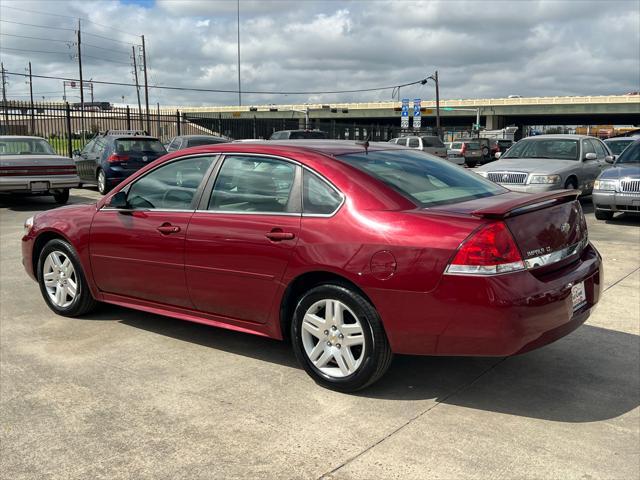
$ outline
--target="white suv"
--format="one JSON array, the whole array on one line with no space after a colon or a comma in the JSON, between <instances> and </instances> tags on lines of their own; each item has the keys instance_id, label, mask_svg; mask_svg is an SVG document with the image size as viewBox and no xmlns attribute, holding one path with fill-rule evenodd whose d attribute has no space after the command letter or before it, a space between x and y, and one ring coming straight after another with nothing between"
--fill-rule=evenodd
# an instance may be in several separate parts
<instances>
[{"instance_id":1,"label":"white suv","mask_svg":"<svg viewBox=\"0 0 640 480\"><path fill-rule=\"evenodd\" d=\"M389 142L415 149L421 150L444 159L447 159L447 151L446 147L439 137L435 136L406 136L404 137L396 138L389 140Z\"/></svg>"}]
</instances>

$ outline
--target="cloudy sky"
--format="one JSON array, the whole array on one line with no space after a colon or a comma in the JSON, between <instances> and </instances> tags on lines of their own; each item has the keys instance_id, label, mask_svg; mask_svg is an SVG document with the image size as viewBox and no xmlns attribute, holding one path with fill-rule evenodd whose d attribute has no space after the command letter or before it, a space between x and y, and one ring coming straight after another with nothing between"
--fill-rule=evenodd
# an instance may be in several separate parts
<instances>
[{"instance_id":1,"label":"cloudy sky","mask_svg":"<svg viewBox=\"0 0 640 480\"><path fill-rule=\"evenodd\" d=\"M489 98L515 94L526 96L622 94L640 89L640 0L592 1L573 0L429 1L335 1L240 0L241 70L242 90L315 92L390 86L421 79L439 70L442 98ZM140 44L140 34L145 35L151 84L212 89L237 90L237 45L236 0L122 0L118 1L60 0L0 0L0 55L6 71L22 73L31 60L34 74L78 78L74 40L78 17L82 18L84 79L132 83L131 46ZM365 93L284 95L243 94L243 104L286 103L391 100L391 89ZM237 94L165 91L151 88L150 102L165 105L238 104ZM95 85L95 100L135 104L135 88ZM59 100L62 96L62 80L34 79L36 99ZM28 100L28 87L22 78L10 75L7 98ZM402 88L401 97L432 99L435 95L432 83L422 86Z\"/></svg>"}]
</instances>

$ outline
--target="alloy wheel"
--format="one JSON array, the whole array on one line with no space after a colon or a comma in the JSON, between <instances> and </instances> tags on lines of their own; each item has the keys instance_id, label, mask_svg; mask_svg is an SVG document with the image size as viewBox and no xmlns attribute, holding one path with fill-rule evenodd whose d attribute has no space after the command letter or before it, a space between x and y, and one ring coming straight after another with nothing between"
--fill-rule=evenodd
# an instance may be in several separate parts
<instances>
[{"instance_id":1,"label":"alloy wheel","mask_svg":"<svg viewBox=\"0 0 640 480\"><path fill-rule=\"evenodd\" d=\"M78 293L78 279L71 259L63 252L57 250L51 252L46 258L44 262L42 272L44 285L51 302L59 308L65 308L70 306L75 299Z\"/></svg>"},{"instance_id":2,"label":"alloy wheel","mask_svg":"<svg viewBox=\"0 0 640 480\"><path fill-rule=\"evenodd\" d=\"M104 172L105 171L100 170L98 174L98 189L100 193L106 193L106 176Z\"/></svg>"},{"instance_id":3,"label":"alloy wheel","mask_svg":"<svg viewBox=\"0 0 640 480\"><path fill-rule=\"evenodd\" d=\"M349 376L357 371L365 357L365 339L362 325L358 318L347 305L338 300L332 299L323 299L312 304L305 313L300 330L305 354L315 367L324 374L333 378L341 378Z\"/></svg>"}]
</instances>

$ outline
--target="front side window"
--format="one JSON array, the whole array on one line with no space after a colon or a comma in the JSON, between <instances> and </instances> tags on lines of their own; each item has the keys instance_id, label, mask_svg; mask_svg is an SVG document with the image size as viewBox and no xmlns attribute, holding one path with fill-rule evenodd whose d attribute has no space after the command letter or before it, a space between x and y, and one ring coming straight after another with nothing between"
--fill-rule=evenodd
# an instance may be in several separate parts
<instances>
[{"instance_id":1,"label":"front side window","mask_svg":"<svg viewBox=\"0 0 640 480\"><path fill-rule=\"evenodd\" d=\"M443 142L437 137L422 137L422 139L424 147L428 147L443 148L444 146Z\"/></svg>"},{"instance_id":2,"label":"front side window","mask_svg":"<svg viewBox=\"0 0 640 480\"><path fill-rule=\"evenodd\" d=\"M397 150L393 151L370 151L366 154L348 154L335 157L365 172L407 197L419 206L426 207L455 203L501 194L509 191L473 173L460 168L454 164L409 150Z\"/></svg>"},{"instance_id":3,"label":"front side window","mask_svg":"<svg viewBox=\"0 0 640 480\"><path fill-rule=\"evenodd\" d=\"M280 213L299 212L299 199L297 203L292 193L295 176L296 166L288 162L272 158L231 156L226 158L216 179L208 206L209 210L233 212Z\"/></svg>"},{"instance_id":4,"label":"front side window","mask_svg":"<svg viewBox=\"0 0 640 480\"><path fill-rule=\"evenodd\" d=\"M167 148L168 153L169 152L174 151L179 149L180 142L180 138L176 137L170 142L170 143Z\"/></svg>"},{"instance_id":5,"label":"front side window","mask_svg":"<svg viewBox=\"0 0 640 480\"><path fill-rule=\"evenodd\" d=\"M584 159L587 153L594 153L595 155L595 149L591 141L587 140L583 140L582 145L583 143L583 147L582 158Z\"/></svg>"},{"instance_id":6,"label":"front side window","mask_svg":"<svg viewBox=\"0 0 640 480\"><path fill-rule=\"evenodd\" d=\"M419 140L416 138L410 138L408 141L408 147L413 148L419 148Z\"/></svg>"},{"instance_id":7,"label":"front side window","mask_svg":"<svg viewBox=\"0 0 640 480\"><path fill-rule=\"evenodd\" d=\"M336 211L342 202L342 197L334 188L315 174L305 170L303 177L303 212L306 214L325 215L329 215Z\"/></svg>"},{"instance_id":8,"label":"front side window","mask_svg":"<svg viewBox=\"0 0 640 480\"><path fill-rule=\"evenodd\" d=\"M203 180L206 173L213 161L214 157L192 157L174 161L159 167L150 172L132 184L126 197L130 208L151 209L191 210L196 192Z\"/></svg>"},{"instance_id":9,"label":"front side window","mask_svg":"<svg viewBox=\"0 0 640 480\"><path fill-rule=\"evenodd\" d=\"M397 144L399 145L406 146L407 144L407 138L401 138L397 140Z\"/></svg>"},{"instance_id":10,"label":"front side window","mask_svg":"<svg viewBox=\"0 0 640 480\"><path fill-rule=\"evenodd\" d=\"M569 139L524 139L513 145L502 158L556 159L561 160L578 160L578 141Z\"/></svg>"},{"instance_id":11,"label":"front side window","mask_svg":"<svg viewBox=\"0 0 640 480\"><path fill-rule=\"evenodd\" d=\"M608 155L608 154L602 144L599 140L591 140L595 149L597 156L597 158L603 158Z\"/></svg>"}]
</instances>

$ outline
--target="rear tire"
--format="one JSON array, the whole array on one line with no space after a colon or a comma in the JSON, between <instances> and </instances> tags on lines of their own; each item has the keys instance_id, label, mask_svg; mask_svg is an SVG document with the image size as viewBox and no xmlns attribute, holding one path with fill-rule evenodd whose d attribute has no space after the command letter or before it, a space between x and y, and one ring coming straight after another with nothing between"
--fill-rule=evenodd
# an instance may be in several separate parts
<instances>
[{"instance_id":1,"label":"rear tire","mask_svg":"<svg viewBox=\"0 0 640 480\"><path fill-rule=\"evenodd\" d=\"M68 201L70 192L69 189L64 189L62 190L53 194L55 202L59 204L66 204Z\"/></svg>"},{"instance_id":2,"label":"rear tire","mask_svg":"<svg viewBox=\"0 0 640 480\"><path fill-rule=\"evenodd\" d=\"M40 253L37 265L37 277L42 295L49 308L58 315L72 317L79 316L89 312L95 308L98 303L93 297L87 283L81 264L73 247L66 241L59 239L53 239L46 244Z\"/></svg>"},{"instance_id":3,"label":"rear tire","mask_svg":"<svg viewBox=\"0 0 640 480\"><path fill-rule=\"evenodd\" d=\"M614 212L605 210L595 209L595 218L598 220L610 220L614 217Z\"/></svg>"},{"instance_id":4,"label":"rear tire","mask_svg":"<svg viewBox=\"0 0 640 480\"><path fill-rule=\"evenodd\" d=\"M97 175L97 182L98 190L102 195L106 195L109 191L110 189L108 185L105 172L101 169L99 169Z\"/></svg>"},{"instance_id":5,"label":"rear tire","mask_svg":"<svg viewBox=\"0 0 640 480\"><path fill-rule=\"evenodd\" d=\"M295 310L291 324L291 336L295 355L308 374L321 386L341 392L353 392L367 387L379 379L387 370L392 360L393 356L378 314L373 305L359 293L345 286L330 284L323 284L315 287L302 296Z\"/></svg>"}]
</instances>

